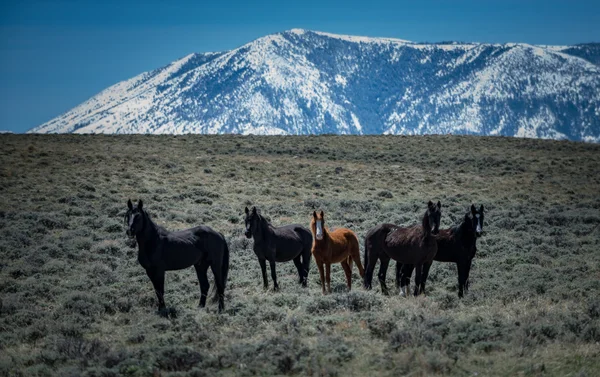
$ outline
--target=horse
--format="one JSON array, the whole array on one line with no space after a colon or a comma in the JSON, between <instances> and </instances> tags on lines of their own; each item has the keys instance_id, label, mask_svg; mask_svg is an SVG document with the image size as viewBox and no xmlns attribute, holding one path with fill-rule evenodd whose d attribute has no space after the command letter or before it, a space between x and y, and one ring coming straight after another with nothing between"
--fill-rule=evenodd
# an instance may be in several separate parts
<instances>
[{"instance_id":1,"label":"horse","mask_svg":"<svg viewBox=\"0 0 600 377\"><path fill-rule=\"evenodd\" d=\"M178 270L194 266L199 282L201 296L199 306L205 308L206 300L210 285L207 276L207 271L210 266L215 279L216 291L213 301L218 301L218 311L221 312L224 308L224 291L227 279L230 258L228 246L223 235L206 226L199 226L181 231L171 232L162 227L155 224L144 209L142 199L134 206L129 199L127 205L128 209L125 215L125 221L127 225L127 235L131 238L135 238L139 247L138 252L138 262L144 268L154 287L158 300L158 306L159 312L164 312L166 308L164 298L164 287L165 271Z\"/></svg>"},{"instance_id":2,"label":"horse","mask_svg":"<svg viewBox=\"0 0 600 377\"><path fill-rule=\"evenodd\" d=\"M254 242L253 249L259 261L262 272L264 289L268 289L268 282L266 268L266 261L269 261L272 279L275 291L279 290L276 273L276 262L286 262L293 260L298 272L299 278L299 282L303 287L307 287L307 279L310 266L310 257L312 242L312 237L310 231L299 224L295 224L278 227L273 226L253 207L251 211L246 206L245 211L245 236L249 239L254 237Z\"/></svg>"},{"instance_id":3,"label":"horse","mask_svg":"<svg viewBox=\"0 0 600 377\"><path fill-rule=\"evenodd\" d=\"M461 223L454 227L447 229L442 229L437 236L438 251L434 259L435 261L456 263L458 271L458 296L462 298L464 294L464 291L468 291L469 285L468 280L472 262L476 252L476 239L482 235L484 215L484 208L482 204L478 211L473 204L470 209L470 214L466 213ZM397 286L407 287L410 283L410 279L414 266L409 264L402 265L399 261L396 265L396 282ZM422 289L424 292L425 286L422 280ZM401 294L407 294L404 290Z\"/></svg>"},{"instance_id":4,"label":"horse","mask_svg":"<svg viewBox=\"0 0 600 377\"><path fill-rule=\"evenodd\" d=\"M365 249L364 262L366 269L364 280L365 289L371 289L373 273L378 258L381 262L378 277L383 293L387 295L388 291L385 281L390 259L403 263L416 265L415 279L417 283L414 293L415 297L421 293L420 288L427 278L428 271L437 252L437 243L434 236L439 232L439 227L441 215L441 204L439 200L436 206L430 200L427 205L427 209L423 216L421 225L405 228L392 224L381 224L370 230L365 239Z\"/></svg>"},{"instance_id":5,"label":"horse","mask_svg":"<svg viewBox=\"0 0 600 377\"><path fill-rule=\"evenodd\" d=\"M318 214L314 210L311 222L311 230L314 237L312 248L312 254L318 267L320 275L323 294L331 293L331 284L330 271L332 263L341 263L343 269L345 273L348 289L350 292L352 283L352 261L356 262L361 278L364 278L364 269L360 260L360 254L358 238L354 232L346 228L339 228L333 231L329 231L325 226L324 212L322 211ZM325 283L327 286L327 293L325 287Z\"/></svg>"}]
</instances>

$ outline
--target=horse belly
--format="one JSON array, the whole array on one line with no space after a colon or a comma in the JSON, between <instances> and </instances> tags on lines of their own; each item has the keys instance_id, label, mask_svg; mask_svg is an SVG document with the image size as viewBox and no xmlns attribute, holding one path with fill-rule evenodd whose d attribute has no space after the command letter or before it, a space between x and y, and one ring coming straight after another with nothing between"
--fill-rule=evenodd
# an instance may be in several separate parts
<instances>
[{"instance_id":1,"label":"horse belly","mask_svg":"<svg viewBox=\"0 0 600 377\"><path fill-rule=\"evenodd\" d=\"M286 262L292 260L298 256L302 252L302 247L301 240L297 239L298 243L291 240L288 240L277 242L276 246L275 259L278 262Z\"/></svg>"},{"instance_id":2,"label":"horse belly","mask_svg":"<svg viewBox=\"0 0 600 377\"><path fill-rule=\"evenodd\" d=\"M287 262L297 257L299 253L282 253L276 252L275 261L278 262Z\"/></svg>"},{"instance_id":3,"label":"horse belly","mask_svg":"<svg viewBox=\"0 0 600 377\"><path fill-rule=\"evenodd\" d=\"M395 245L386 245L385 250L386 254L392 259L405 264L418 264L422 262L427 256L427 251L423 250L417 245L407 244L409 245Z\"/></svg>"},{"instance_id":4,"label":"horse belly","mask_svg":"<svg viewBox=\"0 0 600 377\"><path fill-rule=\"evenodd\" d=\"M162 258L165 265L165 270L179 270L187 268L199 262L201 258L201 251L194 247L186 247L186 248L170 253L164 253Z\"/></svg>"}]
</instances>

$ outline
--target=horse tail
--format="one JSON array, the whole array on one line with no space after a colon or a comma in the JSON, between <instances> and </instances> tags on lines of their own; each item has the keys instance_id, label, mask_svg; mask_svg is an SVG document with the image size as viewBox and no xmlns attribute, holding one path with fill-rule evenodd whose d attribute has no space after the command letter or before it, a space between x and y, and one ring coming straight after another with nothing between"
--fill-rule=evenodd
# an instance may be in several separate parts
<instances>
[{"instance_id":1,"label":"horse tail","mask_svg":"<svg viewBox=\"0 0 600 377\"><path fill-rule=\"evenodd\" d=\"M364 268L360 260L360 254L359 241L357 236L353 231L350 236L350 249L351 247L349 258L349 263L351 263L353 259L354 260L359 270L360 277L364 277Z\"/></svg>"},{"instance_id":2,"label":"horse tail","mask_svg":"<svg viewBox=\"0 0 600 377\"><path fill-rule=\"evenodd\" d=\"M224 245L224 252L222 258L221 275L223 290L225 290L228 275L230 260L230 254L227 242L222 234L220 235L223 237ZM218 289L214 289L214 294L212 298L212 303L216 303L219 298Z\"/></svg>"},{"instance_id":3,"label":"horse tail","mask_svg":"<svg viewBox=\"0 0 600 377\"><path fill-rule=\"evenodd\" d=\"M224 248L223 263L222 268L223 288L225 289L228 277L229 266L230 262L230 254L228 246L226 240L225 242Z\"/></svg>"},{"instance_id":4,"label":"horse tail","mask_svg":"<svg viewBox=\"0 0 600 377\"><path fill-rule=\"evenodd\" d=\"M363 259L363 265L365 269L367 268L368 264L368 238L369 234L368 233L366 238L365 236L364 254Z\"/></svg>"}]
</instances>

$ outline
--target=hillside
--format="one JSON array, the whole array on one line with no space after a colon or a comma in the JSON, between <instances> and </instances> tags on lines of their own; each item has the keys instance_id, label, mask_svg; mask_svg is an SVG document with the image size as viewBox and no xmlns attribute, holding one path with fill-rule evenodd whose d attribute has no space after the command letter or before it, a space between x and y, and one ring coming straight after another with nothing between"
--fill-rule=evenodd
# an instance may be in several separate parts
<instances>
[{"instance_id":1,"label":"hillside","mask_svg":"<svg viewBox=\"0 0 600 377\"><path fill-rule=\"evenodd\" d=\"M519 43L495 44L467 43L417 43L396 39L357 37L295 29L258 39L231 51L188 55L166 66L112 86L66 113L30 131L37 133L101 133L204 134L227 133L254 134L457 134L496 135L591 141L600 142L600 44L590 44L571 46L537 46Z\"/></svg>"}]
</instances>

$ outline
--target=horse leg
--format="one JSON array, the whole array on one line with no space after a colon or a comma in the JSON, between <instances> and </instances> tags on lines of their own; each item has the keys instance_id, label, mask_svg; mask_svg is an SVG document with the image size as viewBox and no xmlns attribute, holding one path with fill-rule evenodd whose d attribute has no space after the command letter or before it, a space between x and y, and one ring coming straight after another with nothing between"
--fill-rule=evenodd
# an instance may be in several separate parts
<instances>
[{"instance_id":1,"label":"horse leg","mask_svg":"<svg viewBox=\"0 0 600 377\"><path fill-rule=\"evenodd\" d=\"M412 273L414 269L414 265L408 264L404 264L401 266L400 281L400 295L403 297L407 297L409 290L410 284L410 280Z\"/></svg>"},{"instance_id":2,"label":"horse leg","mask_svg":"<svg viewBox=\"0 0 600 377\"><path fill-rule=\"evenodd\" d=\"M351 262L351 258L349 263L347 259L341 262L342 267L345 273L347 282L348 290L349 291L351 290L352 282L352 268L350 264Z\"/></svg>"},{"instance_id":3,"label":"horse leg","mask_svg":"<svg viewBox=\"0 0 600 377\"><path fill-rule=\"evenodd\" d=\"M366 266L363 266L360 260L360 250L358 244L356 244L356 246L350 255L349 262L351 268L353 260L356 264L358 268L360 277L364 278L365 274L365 270Z\"/></svg>"},{"instance_id":4,"label":"horse leg","mask_svg":"<svg viewBox=\"0 0 600 377\"><path fill-rule=\"evenodd\" d=\"M274 258L270 259L269 260L271 274L274 286L274 290L277 291L279 290L279 286L277 280L276 271L276 267Z\"/></svg>"},{"instance_id":5,"label":"horse leg","mask_svg":"<svg viewBox=\"0 0 600 377\"><path fill-rule=\"evenodd\" d=\"M268 281L266 269L266 260L264 259L259 259L259 261L262 273L263 281L263 287L265 290L268 289Z\"/></svg>"},{"instance_id":6,"label":"horse leg","mask_svg":"<svg viewBox=\"0 0 600 377\"><path fill-rule=\"evenodd\" d=\"M468 261L466 271L466 280L464 286L464 290L467 291L469 290L469 279L470 271L472 264L472 258Z\"/></svg>"},{"instance_id":7,"label":"horse leg","mask_svg":"<svg viewBox=\"0 0 600 377\"><path fill-rule=\"evenodd\" d=\"M464 289L466 284L467 278L467 263L469 263L464 261L460 261L457 263L458 271L458 280L459 288L458 295L461 299L464 295Z\"/></svg>"},{"instance_id":8,"label":"horse leg","mask_svg":"<svg viewBox=\"0 0 600 377\"><path fill-rule=\"evenodd\" d=\"M293 259L293 261L297 269L299 277L299 284L303 284L304 280L304 276L302 264L301 259L301 255L299 254L298 256Z\"/></svg>"},{"instance_id":9,"label":"horse leg","mask_svg":"<svg viewBox=\"0 0 600 377\"><path fill-rule=\"evenodd\" d=\"M401 275L402 269L404 265L402 263L398 262L396 262L396 278L395 282L397 290L398 289L400 289L401 285Z\"/></svg>"},{"instance_id":10,"label":"horse leg","mask_svg":"<svg viewBox=\"0 0 600 377\"><path fill-rule=\"evenodd\" d=\"M421 280L421 293L425 294L425 286L429 271L432 264L432 262L428 263L423 264L423 268Z\"/></svg>"},{"instance_id":11,"label":"horse leg","mask_svg":"<svg viewBox=\"0 0 600 377\"><path fill-rule=\"evenodd\" d=\"M415 265L415 283L414 296L418 296L419 295L422 281L422 277L423 265L422 263Z\"/></svg>"},{"instance_id":12,"label":"horse leg","mask_svg":"<svg viewBox=\"0 0 600 377\"><path fill-rule=\"evenodd\" d=\"M213 260L211 264L211 269L213 273L215 280L215 284L217 289L218 297L218 312L220 313L224 308L224 283L222 269L222 263L218 262L218 263Z\"/></svg>"},{"instance_id":13,"label":"horse leg","mask_svg":"<svg viewBox=\"0 0 600 377\"><path fill-rule=\"evenodd\" d=\"M302 261L303 278L302 285L303 287L307 287L307 282L310 266L311 259L312 257L311 248L309 247L303 252Z\"/></svg>"},{"instance_id":14,"label":"horse leg","mask_svg":"<svg viewBox=\"0 0 600 377\"><path fill-rule=\"evenodd\" d=\"M390 262L390 258L386 255L384 258L383 254L380 259L381 262L378 277L382 291L383 295L387 295L389 294L385 280L386 280L387 270Z\"/></svg>"},{"instance_id":15,"label":"horse leg","mask_svg":"<svg viewBox=\"0 0 600 377\"><path fill-rule=\"evenodd\" d=\"M159 311L165 309L166 307L164 300L164 285L165 271L145 269L152 283L157 297L159 306L158 309Z\"/></svg>"},{"instance_id":16,"label":"horse leg","mask_svg":"<svg viewBox=\"0 0 600 377\"><path fill-rule=\"evenodd\" d=\"M325 274L324 270L324 266L322 262L317 261L317 265L319 270L320 277L322 288L322 293L325 294L326 294L326 288L325 290L326 285Z\"/></svg>"},{"instance_id":17,"label":"horse leg","mask_svg":"<svg viewBox=\"0 0 600 377\"><path fill-rule=\"evenodd\" d=\"M331 293L331 263L326 263L325 266L326 271L327 289L328 293Z\"/></svg>"},{"instance_id":18,"label":"horse leg","mask_svg":"<svg viewBox=\"0 0 600 377\"><path fill-rule=\"evenodd\" d=\"M199 263L194 266L199 282L201 294L200 302L199 303L199 307L203 308L206 304L207 295L210 287L210 284L207 275L208 263Z\"/></svg>"},{"instance_id":19,"label":"horse leg","mask_svg":"<svg viewBox=\"0 0 600 377\"><path fill-rule=\"evenodd\" d=\"M367 258L367 262L365 267L365 274L363 280L364 288L368 290L372 289L372 282L374 270L376 264L379 257L375 251L374 251L372 246L368 248L368 245L365 245L365 254Z\"/></svg>"}]
</instances>

